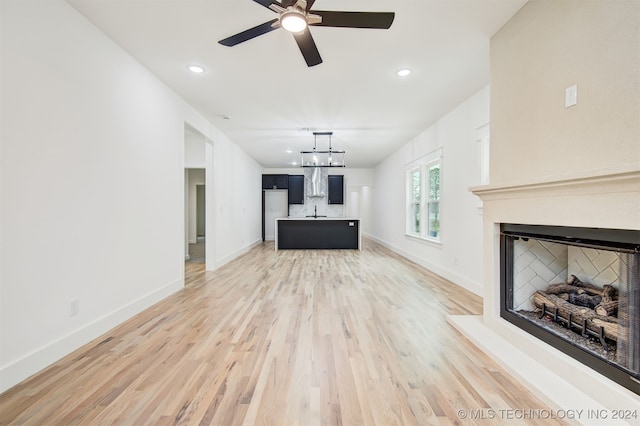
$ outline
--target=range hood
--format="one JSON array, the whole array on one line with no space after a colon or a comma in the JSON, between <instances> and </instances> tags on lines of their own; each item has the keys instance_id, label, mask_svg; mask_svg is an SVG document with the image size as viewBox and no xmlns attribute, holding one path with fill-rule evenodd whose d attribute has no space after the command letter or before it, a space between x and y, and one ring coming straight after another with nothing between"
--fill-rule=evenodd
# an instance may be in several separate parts
<instances>
[{"instance_id":1,"label":"range hood","mask_svg":"<svg viewBox=\"0 0 640 426\"><path fill-rule=\"evenodd\" d=\"M322 191L322 169L319 167L314 167L311 176L311 194L309 194L309 197L316 198L322 198L326 196Z\"/></svg>"}]
</instances>

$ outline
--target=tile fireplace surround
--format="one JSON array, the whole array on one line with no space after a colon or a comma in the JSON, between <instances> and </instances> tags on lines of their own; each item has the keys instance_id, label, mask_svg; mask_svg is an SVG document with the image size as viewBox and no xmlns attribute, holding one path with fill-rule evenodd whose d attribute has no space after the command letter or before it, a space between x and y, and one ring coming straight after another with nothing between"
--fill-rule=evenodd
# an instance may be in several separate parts
<instances>
[{"instance_id":1,"label":"tile fireplace surround","mask_svg":"<svg viewBox=\"0 0 640 426\"><path fill-rule=\"evenodd\" d=\"M584 417L579 419L584 424L640 424L640 397L581 363L508 322L500 317L500 264L499 229L501 223L509 223L640 230L640 164L632 163L613 169L605 169L579 175L565 175L550 179L511 185L474 187L470 190L483 200L483 209L484 311L482 316L453 316L448 319L451 324L516 377L545 402L559 410L602 410L607 413L622 409L637 409L639 418L622 422L614 421L611 416L595 420Z\"/></svg>"}]
</instances>

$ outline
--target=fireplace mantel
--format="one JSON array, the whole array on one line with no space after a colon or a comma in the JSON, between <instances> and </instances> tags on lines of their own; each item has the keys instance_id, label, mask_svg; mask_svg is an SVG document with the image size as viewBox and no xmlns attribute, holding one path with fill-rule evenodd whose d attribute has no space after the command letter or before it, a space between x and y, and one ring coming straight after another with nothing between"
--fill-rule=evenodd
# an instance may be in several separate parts
<instances>
[{"instance_id":1,"label":"fireplace mantel","mask_svg":"<svg viewBox=\"0 0 640 426\"><path fill-rule=\"evenodd\" d=\"M557 195L582 193L586 194L608 192L614 191L619 192L637 192L640 187L640 162L622 165L618 167L586 172L561 174L536 181L524 182L517 182L500 185L486 185L469 188L471 192L484 200L502 199L526 196L533 196L551 193Z\"/></svg>"},{"instance_id":2,"label":"fireplace mantel","mask_svg":"<svg viewBox=\"0 0 640 426\"><path fill-rule=\"evenodd\" d=\"M640 230L640 162L631 162L612 168L575 172L569 171L531 181L521 182L515 181L469 188L483 201L483 291L484 311L481 318L458 318L449 320L461 332L521 380L542 399L563 409L575 408L587 401L597 401L603 408L612 409L621 406L640 406L637 395L511 324L500 317L500 249L499 244L500 224L507 223L519 224ZM536 359L536 370L521 376L521 363L524 356ZM486 343L494 340L502 342L495 345ZM567 381L565 377L571 377L574 381Z\"/></svg>"}]
</instances>

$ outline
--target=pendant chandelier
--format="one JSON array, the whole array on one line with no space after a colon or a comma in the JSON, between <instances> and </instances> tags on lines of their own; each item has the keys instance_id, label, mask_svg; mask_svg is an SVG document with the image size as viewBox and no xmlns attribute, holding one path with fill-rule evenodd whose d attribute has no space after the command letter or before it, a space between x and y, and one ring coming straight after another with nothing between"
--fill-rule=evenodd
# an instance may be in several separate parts
<instances>
[{"instance_id":1,"label":"pendant chandelier","mask_svg":"<svg viewBox=\"0 0 640 426\"><path fill-rule=\"evenodd\" d=\"M301 167L346 167L344 159L345 151L343 150L335 150L332 148L331 139L333 132L313 132L314 136L314 145L313 150L305 151L301 151ZM328 137L328 150L318 150L317 146L318 142L318 136L323 137Z\"/></svg>"}]
</instances>

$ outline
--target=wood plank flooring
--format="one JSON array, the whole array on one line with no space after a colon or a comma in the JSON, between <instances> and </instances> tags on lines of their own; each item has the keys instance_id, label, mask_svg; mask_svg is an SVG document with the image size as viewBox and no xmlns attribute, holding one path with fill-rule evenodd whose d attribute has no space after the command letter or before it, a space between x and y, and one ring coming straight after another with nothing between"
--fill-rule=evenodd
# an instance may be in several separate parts
<instances>
[{"instance_id":1,"label":"wood plank flooring","mask_svg":"<svg viewBox=\"0 0 640 426\"><path fill-rule=\"evenodd\" d=\"M491 410L531 410L548 408L445 322L447 314L480 314L482 307L478 297L409 262L370 240L364 240L364 251L273 251L273 243L265 243L216 271L205 272L202 264L187 264L186 288L139 314L0 396L0 424L92 425L183 424L222 425L422 425L511 424ZM555 421L529 420L528 424L563 424ZM458 410L468 414L463 420Z\"/></svg>"}]
</instances>

